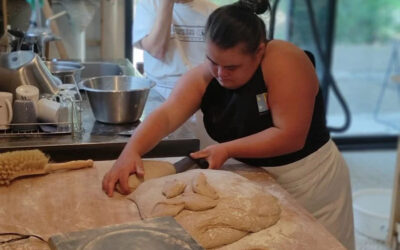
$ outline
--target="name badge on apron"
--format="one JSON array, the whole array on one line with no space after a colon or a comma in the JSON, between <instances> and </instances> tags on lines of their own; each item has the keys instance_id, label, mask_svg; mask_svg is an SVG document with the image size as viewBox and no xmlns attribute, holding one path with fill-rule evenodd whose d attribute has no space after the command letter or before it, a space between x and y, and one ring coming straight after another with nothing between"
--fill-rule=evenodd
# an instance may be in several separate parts
<instances>
[{"instance_id":1,"label":"name badge on apron","mask_svg":"<svg viewBox=\"0 0 400 250\"><path fill-rule=\"evenodd\" d=\"M256 95L257 104L259 113L263 113L269 110L268 103L268 93L266 92L264 93L263 93Z\"/></svg>"}]
</instances>

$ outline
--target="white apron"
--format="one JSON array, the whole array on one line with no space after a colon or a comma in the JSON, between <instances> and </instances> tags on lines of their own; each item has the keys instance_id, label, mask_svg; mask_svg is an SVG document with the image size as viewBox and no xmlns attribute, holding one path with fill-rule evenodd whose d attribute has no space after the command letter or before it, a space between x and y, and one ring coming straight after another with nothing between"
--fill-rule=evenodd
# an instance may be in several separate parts
<instances>
[{"instance_id":1,"label":"white apron","mask_svg":"<svg viewBox=\"0 0 400 250\"><path fill-rule=\"evenodd\" d=\"M286 190L323 225L349 250L355 250L353 216L351 189L349 171L347 165L338 149L333 141L330 140L318 150L305 158L290 164L278 167L262 167L275 177L276 181Z\"/></svg>"}]
</instances>

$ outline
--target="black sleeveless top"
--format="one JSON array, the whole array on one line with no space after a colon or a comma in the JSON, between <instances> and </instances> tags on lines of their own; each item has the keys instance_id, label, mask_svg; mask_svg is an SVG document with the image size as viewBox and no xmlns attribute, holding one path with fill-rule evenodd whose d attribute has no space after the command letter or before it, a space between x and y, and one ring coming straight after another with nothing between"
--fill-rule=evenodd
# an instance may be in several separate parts
<instances>
[{"instance_id":1,"label":"black sleeveless top","mask_svg":"<svg viewBox=\"0 0 400 250\"><path fill-rule=\"evenodd\" d=\"M209 84L202 99L201 109L204 114L203 120L206 130L210 137L219 142L224 142L229 141L250 135L261 131L273 126L272 117L270 111L263 108L263 93L267 93L267 89L263 77L261 67L259 67L251 79L243 86L237 89L227 89L221 86L214 77ZM301 159L314 152L327 142L330 138L328 130L326 126L325 110L321 90L319 90L315 100L314 111L309 132L306 141L305 146L299 151L275 157L265 158L241 158L237 160L253 166L277 166L291 163Z\"/></svg>"}]
</instances>

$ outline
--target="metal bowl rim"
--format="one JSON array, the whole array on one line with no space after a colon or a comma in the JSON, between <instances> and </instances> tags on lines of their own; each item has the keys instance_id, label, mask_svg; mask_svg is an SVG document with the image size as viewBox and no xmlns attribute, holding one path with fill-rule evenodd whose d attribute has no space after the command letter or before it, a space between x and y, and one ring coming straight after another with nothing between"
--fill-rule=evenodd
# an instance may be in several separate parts
<instances>
[{"instance_id":1,"label":"metal bowl rim","mask_svg":"<svg viewBox=\"0 0 400 250\"><path fill-rule=\"evenodd\" d=\"M120 75L116 76L99 76L88 78L85 79L80 81L78 85L84 90L90 92L94 92L111 93L130 92L138 91L149 90L155 86L155 82L152 81L146 78L139 77L135 76L123 75ZM129 90L106 90L96 89L85 86L84 82L88 82L93 81L98 79L113 78L117 78L136 78L145 81L149 82L149 87L144 88L140 88Z\"/></svg>"},{"instance_id":2,"label":"metal bowl rim","mask_svg":"<svg viewBox=\"0 0 400 250\"><path fill-rule=\"evenodd\" d=\"M51 71L50 69L48 70L52 72L50 73L56 73L54 74L61 73L74 72L78 71L82 71L86 68L85 67L82 63L78 62L70 61L44 61L45 65L48 66L47 64L51 64L58 65L62 66L63 64L68 67L72 67L71 68L70 70L61 70ZM73 66L70 65L75 65Z\"/></svg>"}]
</instances>

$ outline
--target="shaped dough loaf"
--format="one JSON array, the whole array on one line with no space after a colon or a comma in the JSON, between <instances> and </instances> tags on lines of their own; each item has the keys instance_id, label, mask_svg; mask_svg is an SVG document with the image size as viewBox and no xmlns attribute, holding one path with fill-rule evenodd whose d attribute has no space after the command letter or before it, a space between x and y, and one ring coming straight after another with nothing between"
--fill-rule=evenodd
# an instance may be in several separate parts
<instances>
[{"instance_id":1,"label":"shaped dough loaf","mask_svg":"<svg viewBox=\"0 0 400 250\"><path fill-rule=\"evenodd\" d=\"M158 178L163 176L175 174L176 173L175 168L171 163L164 161L147 160L143 160L143 164L144 170L145 173L143 177L139 177L135 174L130 175L128 181L128 185L131 192L132 192L142 183L150 179ZM117 191L121 193L121 189L119 183L117 183L116 188Z\"/></svg>"},{"instance_id":2,"label":"shaped dough loaf","mask_svg":"<svg viewBox=\"0 0 400 250\"><path fill-rule=\"evenodd\" d=\"M203 195L215 200L219 198L218 194L217 193L213 187L208 184L206 177L203 173L199 173L194 179L193 177L192 186L193 192Z\"/></svg>"},{"instance_id":3,"label":"shaped dough loaf","mask_svg":"<svg viewBox=\"0 0 400 250\"><path fill-rule=\"evenodd\" d=\"M175 179L172 181L167 181L163 188L162 192L164 196L168 198L172 198L182 194L185 189L186 185L184 182Z\"/></svg>"}]
</instances>

